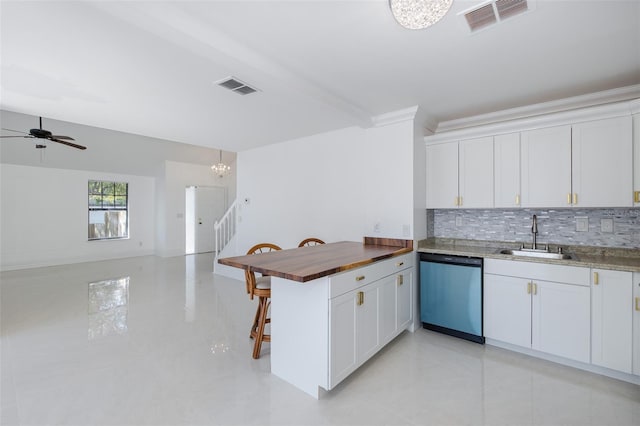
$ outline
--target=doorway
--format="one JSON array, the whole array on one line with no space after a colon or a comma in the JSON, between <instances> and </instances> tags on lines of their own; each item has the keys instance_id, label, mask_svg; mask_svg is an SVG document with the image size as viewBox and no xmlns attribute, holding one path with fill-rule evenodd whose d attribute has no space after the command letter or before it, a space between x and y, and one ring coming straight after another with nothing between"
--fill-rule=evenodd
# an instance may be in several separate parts
<instances>
[{"instance_id":1,"label":"doorway","mask_svg":"<svg viewBox=\"0 0 640 426\"><path fill-rule=\"evenodd\" d=\"M227 207L227 189L223 187L197 186L190 186L185 189L185 253L189 254L211 252L215 250L214 233L214 223L224 215Z\"/></svg>"}]
</instances>

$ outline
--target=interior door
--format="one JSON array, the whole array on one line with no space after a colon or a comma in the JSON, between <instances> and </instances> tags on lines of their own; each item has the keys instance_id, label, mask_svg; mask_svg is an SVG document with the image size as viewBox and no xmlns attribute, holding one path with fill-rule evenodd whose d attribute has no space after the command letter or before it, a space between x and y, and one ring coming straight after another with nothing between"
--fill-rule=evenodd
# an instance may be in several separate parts
<instances>
[{"instance_id":1,"label":"interior door","mask_svg":"<svg viewBox=\"0 0 640 426\"><path fill-rule=\"evenodd\" d=\"M202 253L214 251L214 227L215 221L222 217L226 210L226 188L222 187L204 187L200 186L195 189L194 228L194 239L195 253Z\"/></svg>"}]
</instances>

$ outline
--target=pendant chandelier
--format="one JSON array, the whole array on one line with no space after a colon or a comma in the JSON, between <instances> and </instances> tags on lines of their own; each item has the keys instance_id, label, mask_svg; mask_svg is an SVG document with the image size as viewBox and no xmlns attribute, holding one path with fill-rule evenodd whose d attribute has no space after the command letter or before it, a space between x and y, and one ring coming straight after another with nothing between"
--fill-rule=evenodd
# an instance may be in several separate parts
<instances>
[{"instance_id":1,"label":"pendant chandelier","mask_svg":"<svg viewBox=\"0 0 640 426\"><path fill-rule=\"evenodd\" d=\"M219 158L219 162L218 163L211 166L211 170L220 178L221 178L227 175L231 172L231 167L227 165L222 162L222 151L220 150Z\"/></svg>"},{"instance_id":2,"label":"pendant chandelier","mask_svg":"<svg viewBox=\"0 0 640 426\"><path fill-rule=\"evenodd\" d=\"M389 4L393 15L397 22L402 26L408 29L424 29L434 24L444 17L452 5L453 0L389 0Z\"/></svg>"}]
</instances>

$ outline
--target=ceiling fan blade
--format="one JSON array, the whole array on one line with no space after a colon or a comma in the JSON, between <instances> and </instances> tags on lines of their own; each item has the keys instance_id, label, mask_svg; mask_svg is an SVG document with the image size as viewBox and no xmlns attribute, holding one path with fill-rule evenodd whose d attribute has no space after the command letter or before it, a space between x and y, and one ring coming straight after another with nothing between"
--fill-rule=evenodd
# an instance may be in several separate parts
<instances>
[{"instance_id":1,"label":"ceiling fan blade","mask_svg":"<svg viewBox=\"0 0 640 426\"><path fill-rule=\"evenodd\" d=\"M69 142L51 137L52 138L47 138L50 140L54 142L60 143L68 146L82 150L84 150L87 148L84 146L80 145Z\"/></svg>"},{"instance_id":2,"label":"ceiling fan blade","mask_svg":"<svg viewBox=\"0 0 640 426\"><path fill-rule=\"evenodd\" d=\"M68 136L56 135L52 135L51 138L66 140L76 140L73 138Z\"/></svg>"},{"instance_id":3,"label":"ceiling fan blade","mask_svg":"<svg viewBox=\"0 0 640 426\"><path fill-rule=\"evenodd\" d=\"M29 134L23 131L20 131L6 128L2 128L2 130L3 130L19 133L26 134L24 135Z\"/></svg>"}]
</instances>

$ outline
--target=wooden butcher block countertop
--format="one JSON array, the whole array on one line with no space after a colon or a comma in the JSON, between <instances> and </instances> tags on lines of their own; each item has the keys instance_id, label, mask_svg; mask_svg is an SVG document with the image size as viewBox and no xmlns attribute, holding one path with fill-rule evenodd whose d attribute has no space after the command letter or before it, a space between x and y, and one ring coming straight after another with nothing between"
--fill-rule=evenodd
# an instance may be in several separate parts
<instances>
[{"instance_id":1,"label":"wooden butcher block countertop","mask_svg":"<svg viewBox=\"0 0 640 426\"><path fill-rule=\"evenodd\" d=\"M300 282L305 282L351 269L360 267L384 259L411 252L413 248L413 242L409 240L364 237L364 243L347 241L270 252L258 254L224 258L217 260L221 264L264 274Z\"/></svg>"}]
</instances>

